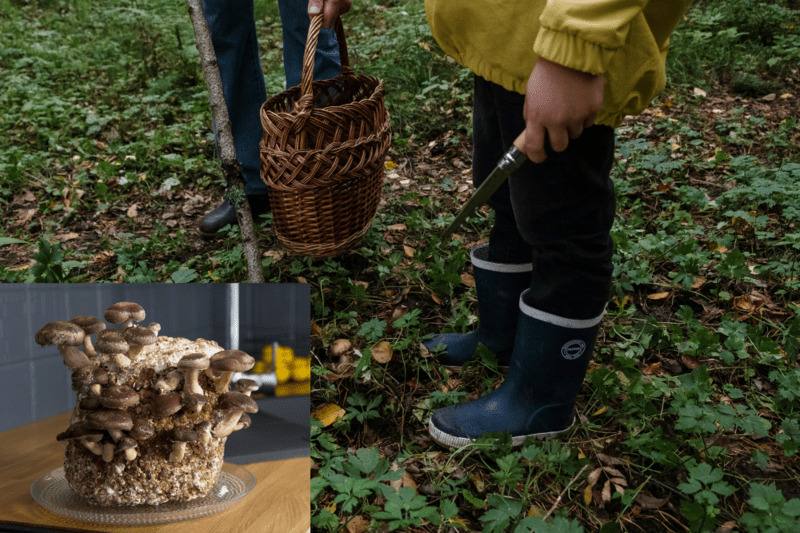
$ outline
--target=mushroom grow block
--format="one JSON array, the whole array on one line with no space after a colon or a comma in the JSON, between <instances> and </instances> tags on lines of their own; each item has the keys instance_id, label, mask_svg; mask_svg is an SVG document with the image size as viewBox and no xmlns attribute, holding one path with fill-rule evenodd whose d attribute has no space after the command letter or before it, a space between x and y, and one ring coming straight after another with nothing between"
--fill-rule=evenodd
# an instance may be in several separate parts
<instances>
[{"instance_id":1,"label":"mushroom grow block","mask_svg":"<svg viewBox=\"0 0 800 533\"><path fill-rule=\"evenodd\" d=\"M72 371L72 385L77 395L77 402L67 429L55 438L66 443L64 467L66 479L73 490L91 503L104 506L156 505L168 502L187 501L206 495L216 484L223 464L225 443L230 433L250 426L249 414L258 410L248 391L229 391L232 373L249 370L256 362L251 356L238 350L225 350L214 341L159 336L161 326L156 323L141 325L147 315L142 307L134 302L118 302L107 309L104 316L108 323L95 317L79 316L46 324L36 334L37 344L57 346L65 364Z\"/></svg>"}]
</instances>

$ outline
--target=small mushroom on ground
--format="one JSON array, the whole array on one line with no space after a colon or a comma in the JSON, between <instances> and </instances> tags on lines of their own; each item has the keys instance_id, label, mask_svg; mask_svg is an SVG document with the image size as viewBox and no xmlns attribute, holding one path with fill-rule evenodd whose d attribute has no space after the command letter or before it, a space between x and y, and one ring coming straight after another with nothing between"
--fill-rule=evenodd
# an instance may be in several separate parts
<instances>
[{"instance_id":1,"label":"small mushroom on ground","mask_svg":"<svg viewBox=\"0 0 800 533\"><path fill-rule=\"evenodd\" d=\"M82 328L85 334L83 342L86 354L92 357L96 356L96 352L91 340L91 336L100 332L106 329L106 324L96 317L80 315L72 318L70 322Z\"/></svg>"},{"instance_id":2,"label":"small mushroom on ground","mask_svg":"<svg viewBox=\"0 0 800 533\"><path fill-rule=\"evenodd\" d=\"M211 432L212 425L210 421L204 421L195 427L198 433L200 438L200 442L205 446L209 444L212 437Z\"/></svg>"},{"instance_id":3,"label":"small mushroom on ground","mask_svg":"<svg viewBox=\"0 0 800 533\"><path fill-rule=\"evenodd\" d=\"M125 385L116 385L108 387L105 391L101 392L99 399L100 404L109 409L126 409L134 406L138 404L140 400L139 394L130 387Z\"/></svg>"},{"instance_id":4,"label":"small mushroom on ground","mask_svg":"<svg viewBox=\"0 0 800 533\"><path fill-rule=\"evenodd\" d=\"M136 449L138 445L136 441L129 437L125 437L121 439L117 446L117 451L124 453L125 459L129 462L135 460L138 454Z\"/></svg>"},{"instance_id":5,"label":"small mushroom on ground","mask_svg":"<svg viewBox=\"0 0 800 533\"><path fill-rule=\"evenodd\" d=\"M85 334L82 328L70 322L64 321L55 321L44 325L35 335L35 340L39 345L74 346L78 346L82 344L84 340Z\"/></svg>"},{"instance_id":6,"label":"small mushroom on ground","mask_svg":"<svg viewBox=\"0 0 800 533\"><path fill-rule=\"evenodd\" d=\"M331 344L329 348L329 352L332 357L340 357L348 353L352 350L352 343L347 339L337 339Z\"/></svg>"},{"instance_id":7,"label":"small mushroom on ground","mask_svg":"<svg viewBox=\"0 0 800 533\"><path fill-rule=\"evenodd\" d=\"M138 441L147 441L155 435L155 426L148 420L143 418L139 418L134 421L133 429L129 432L131 436Z\"/></svg>"},{"instance_id":8,"label":"small mushroom on ground","mask_svg":"<svg viewBox=\"0 0 800 533\"><path fill-rule=\"evenodd\" d=\"M210 359L208 355L201 353L193 353L183 357L178 364L178 368L183 372L184 378L184 383L183 390L195 394L203 395L204 392L198 381L200 372L209 367Z\"/></svg>"},{"instance_id":9,"label":"small mushroom on ground","mask_svg":"<svg viewBox=\"0 0 800 533\"><path fill-rule=\"evenodd\" d=\"M181 382L182 375L180 371L176 370L172 370L166 374L166 376L160 379L155 383L154 388L160 393L169 392L175 390Z\"/></svg>"},{"instance_id":10,"label":"small mushroom on ground","mask_svg":"<svg viewBox=\"0 0 800 533\"><path fill-rule=\"evenodd\" d=\"M199 436L197 432L191 429L185 428L174 428L172 436L174 441L172 451L169 458L170 462L177 463L182 461L184 457L186 448L188 442L194 442L198 440Z\"/></svg>"},{"instance_id":11,"label":"small mushroom on ground","mask_svg":"<svg viewBox=\"0 0 800 533\"><path fill-rule=\"evenodd\" d=\"M87 449L95 455L102 455L102 447L99 443L103 435L102 431L97 430L90 428L85 422L78 422L69 426L67 430L58 434L56 438L58 441L71 440L77 440Z\"/></svg>"},{"instance_id":12,"label":"small mushroom on ground","mask_svg":"<svg viewBox=\"0 0 800 533\"><path fill-rule=\"evenodd\" d=\"M107 309L104 314L104 318L112 324L123 324L124 329L130 326L135 322L140 322L144 320L146 315L144 308L139 304L132 302L122 301L114 304Z\"/></svg>"},{"instance_id":13,"label":"small mushroom on ground","mask_svg":"<svg viewBox=\"0 0 800 533\"><path fill-rule=\"evenodd\" d=\"M117 441L123 436L122 431L128 431L132 428L133 424L131 417L127 412L115 410L97 410L89 413L86 418L87 424L90 428L104 430L109 433L113 440Z\"/></svg>"},{"instance_id":14,"label":"small mushroom on ground","mask_svg":"<svg viewBox=\"0 0 800 533\"><path fill-rule=\"evenodd\" d=\"M136 357L141 351L144 346L155 344L157 340L157 335L149 329L144 327L135 326L124 329L124 339L129 343L128 357Z\"/></svg>"},{"instance_id":15,"label":"small mushroom on ground","mask_svg":"<svg viewBox=\"0 0 800 533\"><path fill-rule=\"evenodd\" d=\"M255 363L254 358L246 353L239 350L225 350L215 353L211 358L210 368L219 375L215 384L216 392L222 393L227 391L234 372L244 372L251 369Z\"/></svg>"},{"instance_id":16,"label":"small mushroom on ground","mask_svg":"<svg viewBox=\"0 0 800 533\"><path fill-rule=\"evenodd\" d=\"M243 378L245 379L239 379L235 384L235 390L248 396L251 396L251 394L259 389L259 385L255 381L251 379Z\"/></svg>"},{"instance_id":17,"label":"small mushroom on ground","mask_svg":"<svg viewBox=\"0 0 800 533\"><path fill-rule=\"evenodd\" d=\"M197 414L201 411L203 407L207 402L205 396L201 394L197 394L186 392L184 392L182 397L183 405L186 411L190 413Z\"/></svg>"},{"instance_id":18,"label":"small mushroom on ground","mask_svg":"<svg viewBox=\"0 0 800 533\"><path fill-rule=\"evenodd\" d=\"M65 365L72 370L76 370L91 365L91 361L83 351L74 346L60 346L59 349Z\"/></svg>"},{"instance_id":19,"label":"small mushroom on ground","mask_svg":"<svg viewBox=\"0 0 800 533\"><path fill-rule=\"evenodd\" d=\"M254 413L258 411L258 406L252 398L244 394L237 392L228 392L220 396L219 406L222 414L212 431L213 435L218 438L226 437L236 430L243 413Z\"/></svg>"},{"instance_id":20,"label":"small mushroom on ground","mask_svg":"<svg viewBox=\"0 0 800 533\"><path fill-rule=\"evenodd\" d=\"M169 392L153 398L151 406L153 414L156 418L164 418L178 412L182 406L181 395L175 392Z\"/></svg>"}]
</instances>

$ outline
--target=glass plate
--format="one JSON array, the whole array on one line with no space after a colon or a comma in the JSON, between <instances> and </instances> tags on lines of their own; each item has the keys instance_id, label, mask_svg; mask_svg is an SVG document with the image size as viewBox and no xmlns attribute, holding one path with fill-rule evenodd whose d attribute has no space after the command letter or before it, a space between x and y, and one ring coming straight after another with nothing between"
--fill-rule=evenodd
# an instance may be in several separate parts
<instances>
[{"instance_id":1,"label":"glass plate","mask_svg":"<svg viewBox=\"0 0 800 533\"><path fill-rule=\"evenodd\" d=\"M55 469L34 482L31 487L31 495L35 501L50 512L72 519L95 524L118 525L148 525L180 521L207 516L221 512L243 498L255 485L255 478L246 468L235 464L225 463L217 483L207 496L187 502L166 503L158 506L148 505L121 507L104 507L91 505L73 491L66 481L63 468Z\"/></svg>"}]
</instances>

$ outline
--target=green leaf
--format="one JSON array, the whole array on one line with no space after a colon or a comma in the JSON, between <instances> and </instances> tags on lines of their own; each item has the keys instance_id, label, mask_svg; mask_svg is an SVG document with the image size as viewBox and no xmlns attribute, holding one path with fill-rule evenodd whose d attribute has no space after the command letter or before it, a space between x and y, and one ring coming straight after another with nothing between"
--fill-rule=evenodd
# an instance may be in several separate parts
<instances>
[{"instance_id":1,"label":"green leaf","mask_svg":"<svg viewBox=\"0 0 800 533\"><path fill-rule=\"evenodd\" d=\"M175 283L190 283L196 280L199 276L196 270L182 266L169 277Z\"/></svg>"},{"instance_id":2,"label":"green leaf","mask_svg":"<svg viewBox=\"0 0 800 533\"><path fill-rule=\"evenodd\" d=\"M2 246L12 244L28 244L26 241L14 238L8 237L0 236L0 246Z\"/></svg>"}]
</instances>

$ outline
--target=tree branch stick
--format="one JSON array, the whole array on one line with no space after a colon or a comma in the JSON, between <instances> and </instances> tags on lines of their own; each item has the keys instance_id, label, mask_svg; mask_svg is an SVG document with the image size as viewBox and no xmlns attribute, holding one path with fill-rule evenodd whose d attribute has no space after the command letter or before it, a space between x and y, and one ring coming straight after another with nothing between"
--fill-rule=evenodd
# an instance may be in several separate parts
<instances>
[{"instance_id":1,"label":"tree branch stick","mask_svg":"<svg viewBox=\"0 0 800 533\"><path fill-rule=\"evenodd\" d=\"M557 508L562 501L563 497L570 488L589 466L587 462L578 472L568 483L560 493L555 501L551 507L542 518L543 520L547 520L553 513Z\"/></svg>"},{"instance_id":2,"label":"tree branch stick","mask_svg":"<svg viewBox=\"0 0 800 533\"><path fill-rule=\"evenodd\" d=\"M243 252L246 260L249 282L264 282L260 261L261 256L255 232L251 210L244 193L244 182L236 155L231 125L223 93L221 77L214 48L204 14L201 0L187 0L187 5L194 29L196 46L200 57L204 77L208 87L212 116L217 129L221 163L228 191L227 198L234 205L243 241Z\"/></svg>"}]
</instances>

